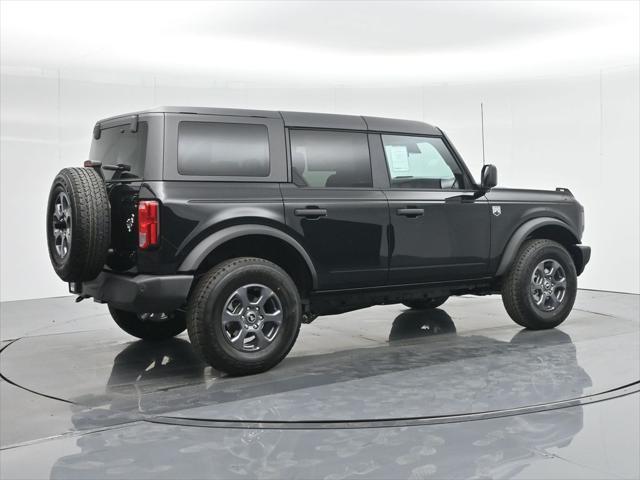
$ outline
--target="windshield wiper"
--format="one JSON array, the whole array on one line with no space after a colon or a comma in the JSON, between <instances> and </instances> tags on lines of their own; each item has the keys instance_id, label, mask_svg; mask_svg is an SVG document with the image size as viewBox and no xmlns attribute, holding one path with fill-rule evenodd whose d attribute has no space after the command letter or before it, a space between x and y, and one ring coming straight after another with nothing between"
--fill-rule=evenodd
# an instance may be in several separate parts
<instances>
[{"instance_id":1,"label":"windshield wiper","mask_svg":"<svg viewBox=\"0 0 640 480\"><path fill-rule=\"evenodd\" d=\"M131 165L121 163L114 165L104 165L102 168L106 170L115 171L111 178L107 182L126 182L139 181L142 179L136 174L127 173L131 171Z\"/></svg>"},{"instance_id":2,"label":"windshield wiper","mask_svg":"<svg viewBox=\"0 0 640 480\"><path fill-rule=\"evenodd\" d=\"M112 165L102 165L102 168L105 170L120 172L126 172L131 171L131 166L127 164L119 163L120 164Z\"/></svg>"}]
</instances>

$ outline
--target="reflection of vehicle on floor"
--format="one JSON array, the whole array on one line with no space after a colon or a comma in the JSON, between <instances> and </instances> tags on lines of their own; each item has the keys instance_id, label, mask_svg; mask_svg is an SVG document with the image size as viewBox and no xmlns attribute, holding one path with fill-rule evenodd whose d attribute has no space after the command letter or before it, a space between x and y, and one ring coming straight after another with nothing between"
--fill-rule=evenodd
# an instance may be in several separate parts
<instances>
[{"instance_id":1,"label":"reflection of vehicle on floor","mask_svg":"<svg viewBox=\"0 0 640 480\"><path fill-rule=\"evenodd\" d=\"M190 341L209 364L227 373L244 374L269 370L286 356L296 340L301 324L317 317L380 304L402 303L414 309L437 308L453 295L502 293L505 308L514 321L529 329L550 329L562 323L573 308L579 275L589 261L590 248L581 244L585 212L568 189L558 188L554 191L497 189L497 169L492 165L485 166L477 183L442 129L420 122L355 116L286 112L167 107L101 120L94 128L90 156L84 168L64 168L53 181L47 213L48 247L53 268L75 294L107 304L115 321L127 333L146 340L162 340L188 330Z\"/></svg>"},{"instance_id":2,"label":"reflection of vehicle on floor","mask_svg":"<svg viewBox=\"0 0 640 480\"><path fill-rule=\"evenodd\" d=\"M454 323L450 316L443 310L435 308L430 310L418 310L412 309L404 312L397 316L392 325L389 337L390 342L394 341L448 333L456 333L456 328Z\"/></svg>"},{"instance_id":3,"label":"reflection of vehicle on floor","mask_svg":"<svg viewBox=\"0 0 640 480\"><path fill-rule=\"evenodd\" d=\"M318 478L338 478L348 473L379 478L423 478L430 475L438 479L438 472L455 472L455 478L510 478L543 458L546 450L567 446L582 428L582 407L572 407L530 414L451 424L439 424L422 427L297 430L185 427L141 423L130 431L119 429L81 436L77 442L79 453L59 459L51 471L52 479L116 478L174 478L188 472L196 478L305 477L311 467ZM250 395L263 403L271 395L290 390L299 376L297 367L310 379L327 378L328 371L338 371L326 389L350 381L354 365L367 364L374 384L389 363L386 357L395 358L403 349L409 349L415 357L412 364L404 367L415 377L420 364L442 365L444 369L434 381L447 388L442 378L455 376L458 361L479 344L487 359L478 358L475 363L495 364L495 358L512 350L531 354L522 365L513 365L519 372L516 380L495 387L496 394L533 405L543 403L551 396L567 398L580 397L592 381L577 362L575 349L568 334L558 330L539 332L520 331L508 342L477 335L457 336L452 318L442 310L404 311L394 321L389 336L391 342L388 346L363 349L346 357L320 356L298 367L287 364L268 379L263 376L244 379L223 379L221 384L213 382L206 392L221 391L219 396L207 397L213 413L225 400L234 404ZM149 410L145 393L162 390L175 393L175 405L162 396L167 411L199 402L180 396L180 384L206 382L202 373L205 366L191 354L184 341L177 339L156 345L156 353L144 341L131 344L116 356L106 392L113 402L109 409L114 417L121 408ZM479 397L486 387L480 382L466 385L471 397ZM73 422L83 425L84 413L78 411ZM419 348L419 339L429 343L429 348ZM425 399L425 415L433 401ZM416 392L428 399L430 391ZM527 363L531 357L537 359L538 364Z\"/></svg>"},{"instance_id":4,"label":"reflection of vehicle on floor","mask_svg":"<svg viewBox=\"0 0 640 480\"><path fill-rule=\"evenodd\" d=\"M193 350L188 341L178 338L173 338L152 345L148 342L138 341L127 344L115 357L109 378L104 393L91 394L74 398L73 424L79 429L95 428L120 422L121 417L131 421L148 412L176 402L175 395L183 394L179 389L191 385L201 385L206 378L205 370L207 366ZM155 392L162 394L162 400L158 402L159 397L152 396Z\"/></svg>"},{"instance_id":5,"label":"reflection of vehicle on floor","mask_svg":"<svg viewBox=\"0 0 640 480\"><path fill-rule=\"evenodd\" d=\"M171 338L160 344L155 345L140 341L132 342L115 357L113 367L107 385L107 392L114 394L122 393L130 396L132 387L140 395L153 391L173 388L177 386L198 383L202 382L206 365L202 363L201 359L193 350L188 341L178 338Z\"/></svg>"}]
</instances>

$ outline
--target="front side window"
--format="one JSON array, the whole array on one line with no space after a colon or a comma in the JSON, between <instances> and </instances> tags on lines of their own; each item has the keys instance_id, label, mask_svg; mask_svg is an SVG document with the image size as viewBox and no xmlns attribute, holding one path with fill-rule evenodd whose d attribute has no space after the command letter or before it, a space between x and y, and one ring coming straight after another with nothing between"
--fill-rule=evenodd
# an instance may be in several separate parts
<instances>
[{"instance_id":1,"label":"front side window","mask_svg":"<svg viewBox=\"0 0 640 480\"><path fill-rule=\"evenodd\" d=\"M439 138L392 135L382 135L382 139L392 188L439 189L464 189L464 177L461 170L443 141Z\"/></svg>"},{"instance_id":2,"label":"front side window","mask_svg":"<svg viewBox=\"0 0 640 480\"><path fill-rule=\"evenodd\" d=\"M298 130L291 130L290 136L293 176L294 183L299 186L320 188L327 187L359 188L372 186L372 175L367 136L363 133L330 131Z\"/></svg>"},{"instance_id":3,"label":"front side window","mask_svg":"<svg viewBox=\"0 0 640 480\"><path fill-rule=\"evenodd\" d=\"M239 124L208 122L180 122L178 130L178 171L181 175L200 176L223 176L268 177L270 172L268 131L266 125L250 124Z\"/></svg>"}]
</instances>

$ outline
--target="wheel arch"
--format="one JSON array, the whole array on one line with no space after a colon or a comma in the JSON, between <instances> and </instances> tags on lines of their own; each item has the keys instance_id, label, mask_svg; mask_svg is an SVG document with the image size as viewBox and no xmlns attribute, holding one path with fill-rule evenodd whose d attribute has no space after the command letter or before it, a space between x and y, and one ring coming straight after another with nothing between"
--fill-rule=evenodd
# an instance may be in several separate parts
<instances>
[{"instance_id":1,"label":"wheel arch","mask_svg":"<svg viewBox=\"0 0 640 480\"><path fill-rule=\"evenodd\" d=\"M222 261L239 256L253 256L272 261L285 270L294 280L303 293L308 293L317 287L317 272L310 257L302 245L295 239L286 233L273 227L262 225L238 225L225 228L210 235L193 248L179 267L179 272L194 272L198 274L204 272Z\"/></svg>"},{"instance_id":2,"label":"wheel arch","mask_svg":"<svg viewBox=\"0 0 640 480\"><path fill-rule=\"evenodd\" d=\"M562 245L567 249L573 260L578 274L582 272L585 262L579 250L574 246L580 243L579 237L568 224L561 220L551 217L540 217L529 220L516 229L505 247L495 275L500 276L504 275L508 270L512 264L520 248L525 241L532 239L547 239L556 241Z\"/></svg>"}]
</instances>

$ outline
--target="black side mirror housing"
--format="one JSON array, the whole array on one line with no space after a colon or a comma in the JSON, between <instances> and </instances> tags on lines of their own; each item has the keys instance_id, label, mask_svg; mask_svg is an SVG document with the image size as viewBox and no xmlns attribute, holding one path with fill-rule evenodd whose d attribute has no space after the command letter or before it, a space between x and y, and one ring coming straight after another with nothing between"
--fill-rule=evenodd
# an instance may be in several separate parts
<instances>
[{"instance_id":1,"label":"black side mirror housing","mask_svg":"<svg viewBox=\"0 0 640 480\"><path fill-rule=\"evenodd\" d=\"M489 164L483 166L481 173L481 187L483 191L488 191L496 186L498 181L498 175L496 166Z\"/></svg>"}]
</instances>

